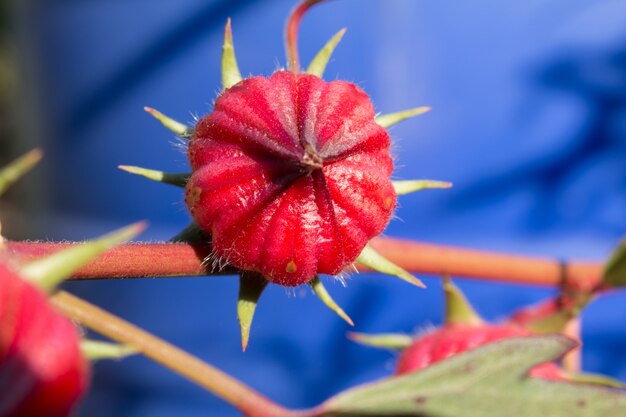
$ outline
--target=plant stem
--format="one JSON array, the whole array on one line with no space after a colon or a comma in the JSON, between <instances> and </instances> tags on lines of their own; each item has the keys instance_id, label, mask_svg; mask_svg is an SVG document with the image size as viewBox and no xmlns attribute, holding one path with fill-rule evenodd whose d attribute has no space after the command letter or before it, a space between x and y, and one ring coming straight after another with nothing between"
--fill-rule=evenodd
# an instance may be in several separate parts
<instances>
[{"instance_id":1,"label":"plant stem","mask_svg":"<svg viewBox=\"0 0 626 417\"><path fill-rule=\"evenodd\" d=\"M477 278L512 283L551 286L566 285L570 288L584 291L596 288L602 279L602 264L590 262L569 262L565 267L558 261L550 259L480 251L390 238L374 238L370 244L383 255L405 269L418 274L451 275L457 277ZM131 243L116 247L75 273L73 278L79 280L92 279L190 276L234 274L236 270L229 268L219 271L213 271L211 264L203 261L211 254L211 246L206 244L168 243ZM20 242L6 241L6 247L12 256L25 262L45 256L78 243ZM365 267L359 266L359 270L366 271Z\"/></svg>"},{"instance_id":2,"label":"plant stem","mask_svg":"<svg viewBox=\"0 0 626 417\"><path fill-rule=\"evenodd\" d=\"M73 279L103 279L137 277L141 278L150 277L164 277L210 275L215 275L237 272L232 269L219 272L214 272L210 263L203 262L212 252L211 246L207 244L165 243L131 243L120 245L106 252L90 263L73 274ZM7 241L5 247L9 254L19 260L26 262L46 256L74 245L80 242L20 242Z\"/></svg>"},{"instance_id":3,"label":"plant stem","mask_svg":"<svg viewBox=\"0 0 626 417\"><path fill-rule=\"evenodd\" d=\"M289 410L273 402L239 381L190 354L118 317L66 292L60 291L50 299L56 308L69 317L87 327L109 338L134 348L139 352L198 384L235 407L248 417L295 417L303 414L298 412Z\"/></svg>"},{"instance_id":4,"label":"plant stem","mask_svg":"<svg viewBox=\"0 0 626 417\"><path fill-rule=\"evenodd\" d=\"M441 275L447 274L456 277L476 278L513 283L549 286L565 286L574 290L588 291L597 288L602 280L603 263L597 262L585 262L573 261L565 263L553 259L474 250L389 238L372 239L371 245L386 257L411 272Z\"/></svg>"},{"instance_id":5,"label":"plant stem","mask_svg":"<svg viewBox=\"0 0 626 417\"><path fill-rule=\"evenodd\" d=\"M300 70L300 66L298 50L297 46L298 42L298 32L301 20L305 13L314 5L325 0L303 0L295 7L288 18L285 34L285 43L287 55L287 65L289 70L298 73Z\"/></svg>"}]
</instances>

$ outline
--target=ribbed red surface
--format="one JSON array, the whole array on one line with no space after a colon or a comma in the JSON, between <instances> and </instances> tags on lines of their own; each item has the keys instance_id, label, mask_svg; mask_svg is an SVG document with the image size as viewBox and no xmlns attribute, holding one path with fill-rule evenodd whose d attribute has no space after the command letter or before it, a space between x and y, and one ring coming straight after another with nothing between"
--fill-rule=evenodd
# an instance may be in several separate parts
<instances>
[{"instance_id":1,"label":"ribbed red surface","mask_svg":"<svg viewBox=\"0 0 626 417\"><path fill-rule=\"evenodd\" d=\"M389 135L374 120L374 109L367 95L356 84L340 81L327 82L315 76L280 70L270 77L254 77L246 79L224 92L216 101L214 111L200 120L188 148L193 174L187 186L186 201L197 224L211 234L216 256L241 269L258 271L271 281L292 287L308 281L318 273L337 274L354 261L369 240L384 230L395 208L396 198L390 179L393 163L389 153Z\"/></svg>"}]
</instances>

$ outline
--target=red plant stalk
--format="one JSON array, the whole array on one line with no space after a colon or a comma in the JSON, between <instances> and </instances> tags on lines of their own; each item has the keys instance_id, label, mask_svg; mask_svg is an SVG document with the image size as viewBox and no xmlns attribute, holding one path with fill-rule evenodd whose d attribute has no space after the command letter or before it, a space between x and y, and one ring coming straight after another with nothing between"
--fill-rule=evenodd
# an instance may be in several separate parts
<instances>
[{"instance_id":1,"label":"red plant stalk","mask_svg":"<svg viewBox=\"0 0 626 417\"><path fill-rule=\"evenodd\" d=\"M473 250L390 238L374 238L371 243L381 254L402 267L416 274L452 275L456 277L479 278L493 281L546 286L566 286L571 289L586 291L596 288L601 282L603 265L598 262L582 262L574 261L564 264L552 259ZM210 275L222 275L237 272L233 269L214 270L210 262L204 261L212 252L209 244L166 243L132 243L116 247L75 273L73 279L82 280L87 279L163 277ZM21 242L7 241L6 246L11 256L24 262L45 256L78 243L74 242ZM357 264L358 270L367 270Z\"/></svg>"},{"instance_id":2,"label":"red plant stalk","mask_svg":"<svg viewBox=\"0 0 626 417\"><path fill-rule=\"evenodd\" d=\"M293 10L287 23L285 34L287 57L287 62L289 70L296 72L300 72L300 67L299 56L297 47L298 39L298 29L302 18L307 11L314 5L325 0L309 0L307 1L303 1Z\"/></svg>"}]
</instances>

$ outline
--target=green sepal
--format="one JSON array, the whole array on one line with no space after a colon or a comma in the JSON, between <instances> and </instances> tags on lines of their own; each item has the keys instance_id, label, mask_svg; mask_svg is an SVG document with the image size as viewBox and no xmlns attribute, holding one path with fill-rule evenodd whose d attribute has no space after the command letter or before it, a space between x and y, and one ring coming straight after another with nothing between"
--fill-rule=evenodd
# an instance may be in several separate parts
<instances>
[{"instance_id":1,"label":"green sepal","mask_svg":"<svg viewBox=\"0 0 626 417\"><path fill-rule=\"evenodd\" d=\"M381 254L368 244L364 248L356 261L367 267L368 267L378 272L395 276L409 283L419 287L425 288L425 286L422 282L407 271L384 257Z\"/></svg>"},{"instance_id":2,"label":"green sepal","mask_svg":"<svg viewBox=\"0 0 626 417\"><path fill-rule=\"evenodd\" d=\"M448 277L444 277L443 287L445 296L446 307L445 318L447 324L478 325L482 324L483 320L480 316L474 309L460 289L454 285Z\"/></svg>"},{"instance_id":3,"label":"green sepal","mask_svg":"<svg viewBox=\"0 0 626 417\"><path fill-rule=\"evenodd\" d=\"M602 285L605 287L616 288L626 286L626 239L624 239L614 251L604 267L603 274L603 280Z\"/></svg>"},{"instance_id":4,"label":"green sepal","mask_svg":"<svg viewBox=\"0 0 626 417\"><path fill-rule=\"evenodd\" d=\"M191 223L168 241L173 242L200 243L209 242L211 237L209 234L202 229L195 223Z\"/></svg>"},{"instance_id":5,"label":"green sepal","mask_svg":"<svg viewBox=\"0 0 626 417\"><path fill-rule=\"evenodd\" d=\"M385 128L387 128L406 119L414 117L430 111L431 107L427 106L419 107L398 112L389 114L380 115L375 118L376 123Z\"/></svg>"},{"instance_id":6,"label":"green sepal","mask_svg":"<svg viewBox=\"0 0 626 417\"><path fill-rule=\"evenodd\" d=\"M240 326L242 349L244 352L248 345L251 326L257 305L260 297L267 286L268 282L262 275L256 272L248 271L242 271L240 274L240 284L237 305L237 315Z\"/></svg>"},{"instance_id":7,"label":"green sepal","mask_svg":"<svg viewBox=\"0 0 626 417\"><path fill-rule=\"evenodd\" d=\"M319 277L317 276L308 282L313 291L323 303L351 326L355 326L352 320L339 305L335 302L327 291Z\"/></svg>"},{"instance_id":8,"label":"green sepal","mask_svg":"<svg viewBox=\"0 0 626 417\"><path fill-rule=\"evenodd\" d=\"M588 304L594 300L595 294L584 291L583 292L573 291L566 291L551 299L545 300L538 304L523 308L515 312L510 318L508 322L513 325L521 326L534 332L539 334L562 333L571 320L579 316L582 311Z\"/></svg>"},{"instance_id":9,"label":"green sepal","mask_svg":"<svg viewBox=\"0 0 626 417\"><path fill-rule=\"evenodd\" d=\"M157 110L150 107L144 107L144 110L150 114L158 120L161 124L174 133L178 136L188 139L193 135L193 129L190 127L166 116Z\"/></svg>"},{"instance_id":10,"label":"green sepal","mask_svg":"<svg viewBox=\"0 0 626 417\"><path fill-rule=\"evenodd\" d=\"M221 70L222 72L222 85L224 90L229 88L241 81L242 77L238 66L235 54L232 35L231 22L230 17L226 23L224 33L224 38L222 50Z\"/></svg>"},{"instance_id":11,"label":"green sepal","mask_svg":"<svg viewBox=\"0 0 626 417\"><path fill-rule=\"evenodd\" d=\"M2 195L8 188L36 165L40 161L43 156L43 152L39 149L34 149L19 157L0 170L0 195Z\"/></svg>"},{"instance_id":12,"label":"green sepal","mask_svg":"<svg viewBox=\"0 0 626 417\"><path fill-rule=\"evenodd\" d=\"M427 189L439 189L448 188L452 187L452 183L448 182L431 180L403 180L399 181L392 181L392 184L397 195L403 195Z\"/></svg>"},{"instance_id":13,"label":"green sepal","mask_svg":"<svg viewBox=\"0 0 626 417\"><path fill-rule=\"evenodd\" d=\"M545 316L532 321L525 324L524 327L536 333L543 334L558 333L562 332L571 320L579 316L584 307L596 297L592 294L581 293L574 296L575 298L570 302L570 306L559 309Z\"/></svg>"},{"instance_id":14,"label":"green sepal","mask_svg":"<svg viewBox=\"0 0 626 417\"><path fill-rule=\"evenodd\" d=\"M129 173L142 176L151 180L184 188L191 175L190 173L169 173L157 170L149 169L135 166L119 165L118 168Z\"/></svg>"},{"instance_id":15,"label":"green sepal","mask_svg":"<svg viewBox=\"0 0 626 417\"><path fill-rule=\"evenodd\" d=\"M351 340L362 345L370 347L387 349L397 351L402 351L411 345L414 340L411 336L405 334L397 333L369 334L354 332L349 332L347 337Z\"/></svg>"},{"instance_id":16,"label":"green sepal","mask_svg":"<svg viewBox=\"0 0 626 417\"><path fill-rule=\"evenodd\" d=\"M313 75L317 76L321 78L323 75L330 58L336 47L346 32L346 28L343 28L333 36L315 56L312 60L307 69L306 72Z\"/></svg>"},{"instance_id":17,"label":"green sepal","mask_svg":"<svg viewBox=\"0 0 626 417\"><path fill-rule=\"evenodd\" d=\"M574 315L567 311L558 311L546 317L534 321L523 326L534 333L541 334L545 334L558 333L562 332L571 319L575 317Z\"/></svg>"},{"instance_id":18,"label":"green sepal","mask_svg":"<svg viewBox=\"0 0 626 417\"><path fill-rule=\"evenodd\" d=\"M83 354L86 358L92 361L106 359L121 359L137 353L137 349L130 346L114 343L85 339L80 340L80 347Z\"/></svg>"},{"instance_id":19,"label":"green sepal","mask_svg":"<svg viewBox=\"0 0 626 417\"><path fill-rule=\"evenodd\" d=\"M71 276L71 274L107 250L123 242L132 238L144 230L146 226L146 222L139 222L102 236L92 241L85 242L29 263L21 267L20 272L22 276L30 281L44 291L50 293L61 283Z\"/></svg>"}]
</instances>

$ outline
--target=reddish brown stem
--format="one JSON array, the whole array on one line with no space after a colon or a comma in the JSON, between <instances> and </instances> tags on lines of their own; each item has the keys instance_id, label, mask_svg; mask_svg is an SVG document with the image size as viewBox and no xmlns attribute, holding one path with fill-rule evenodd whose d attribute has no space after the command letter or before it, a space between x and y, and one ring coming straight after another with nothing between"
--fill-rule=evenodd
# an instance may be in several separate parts
<instances>
[{"instance_id":1,"label":"reddish brown stem","mask_svg":"<svg viewBox=\"0 0 626 417\"><path fill-rule=\"evenodd\" d=\"M79 270L73 275L73 279L92 279L138 277L170 277L181 276L214 275L219 274L213 270L211 263L203 262L212 252L210 244L162 243L131 243L118 246L101 255L95 260ZM42 257L76 244L78 242L16 242L8 241L5 246L11 256L25 262ZM221 273L235 272L232 269Z\"/></svg>"},{"instance_id":2,"label":"reddish brown stem","mask_svg":"<svg viewBox=\"0 0 626 417\"><path fill-rule=\"evenodd\" d=\"M536 285L557 286L566 284L569 288L586 291L597 287L601 281L602 273L602 263L570 262L565 267L558 261L549 259L480 251L388 238L377 238L372 241L372 246L385 256L404 268L414 273L442 275L447 274L457 277L477 278L505 282ZM212 252L209 244L164 243L133 243L116 247L78 271L74 276L75 280L132 277L166 277L228 274L236 272L233 268L215 272L210 262L203 262ZM77 243L17 242L8 241L5 246L18 260L27 261L44 256ZM360 271L366 269L359 266Z\"/></svg>"},{"instance_id":3,"label":"reddish brown stem","mask_svg":"<svg viewBox=\"0 0 626 417\"><path fill-rule=\"evenodd\" d=\"M389 238L377 238L372 241L372 246L389 259L411 272L441 275L448 274L457 277L476 278L514 283L549 286L566 286L572 289L586 291L595 288L601 283L603 266L600 262L584 262L574 261L563 263L553 259L474 250Z\"/></svg>"}]
</instances>

